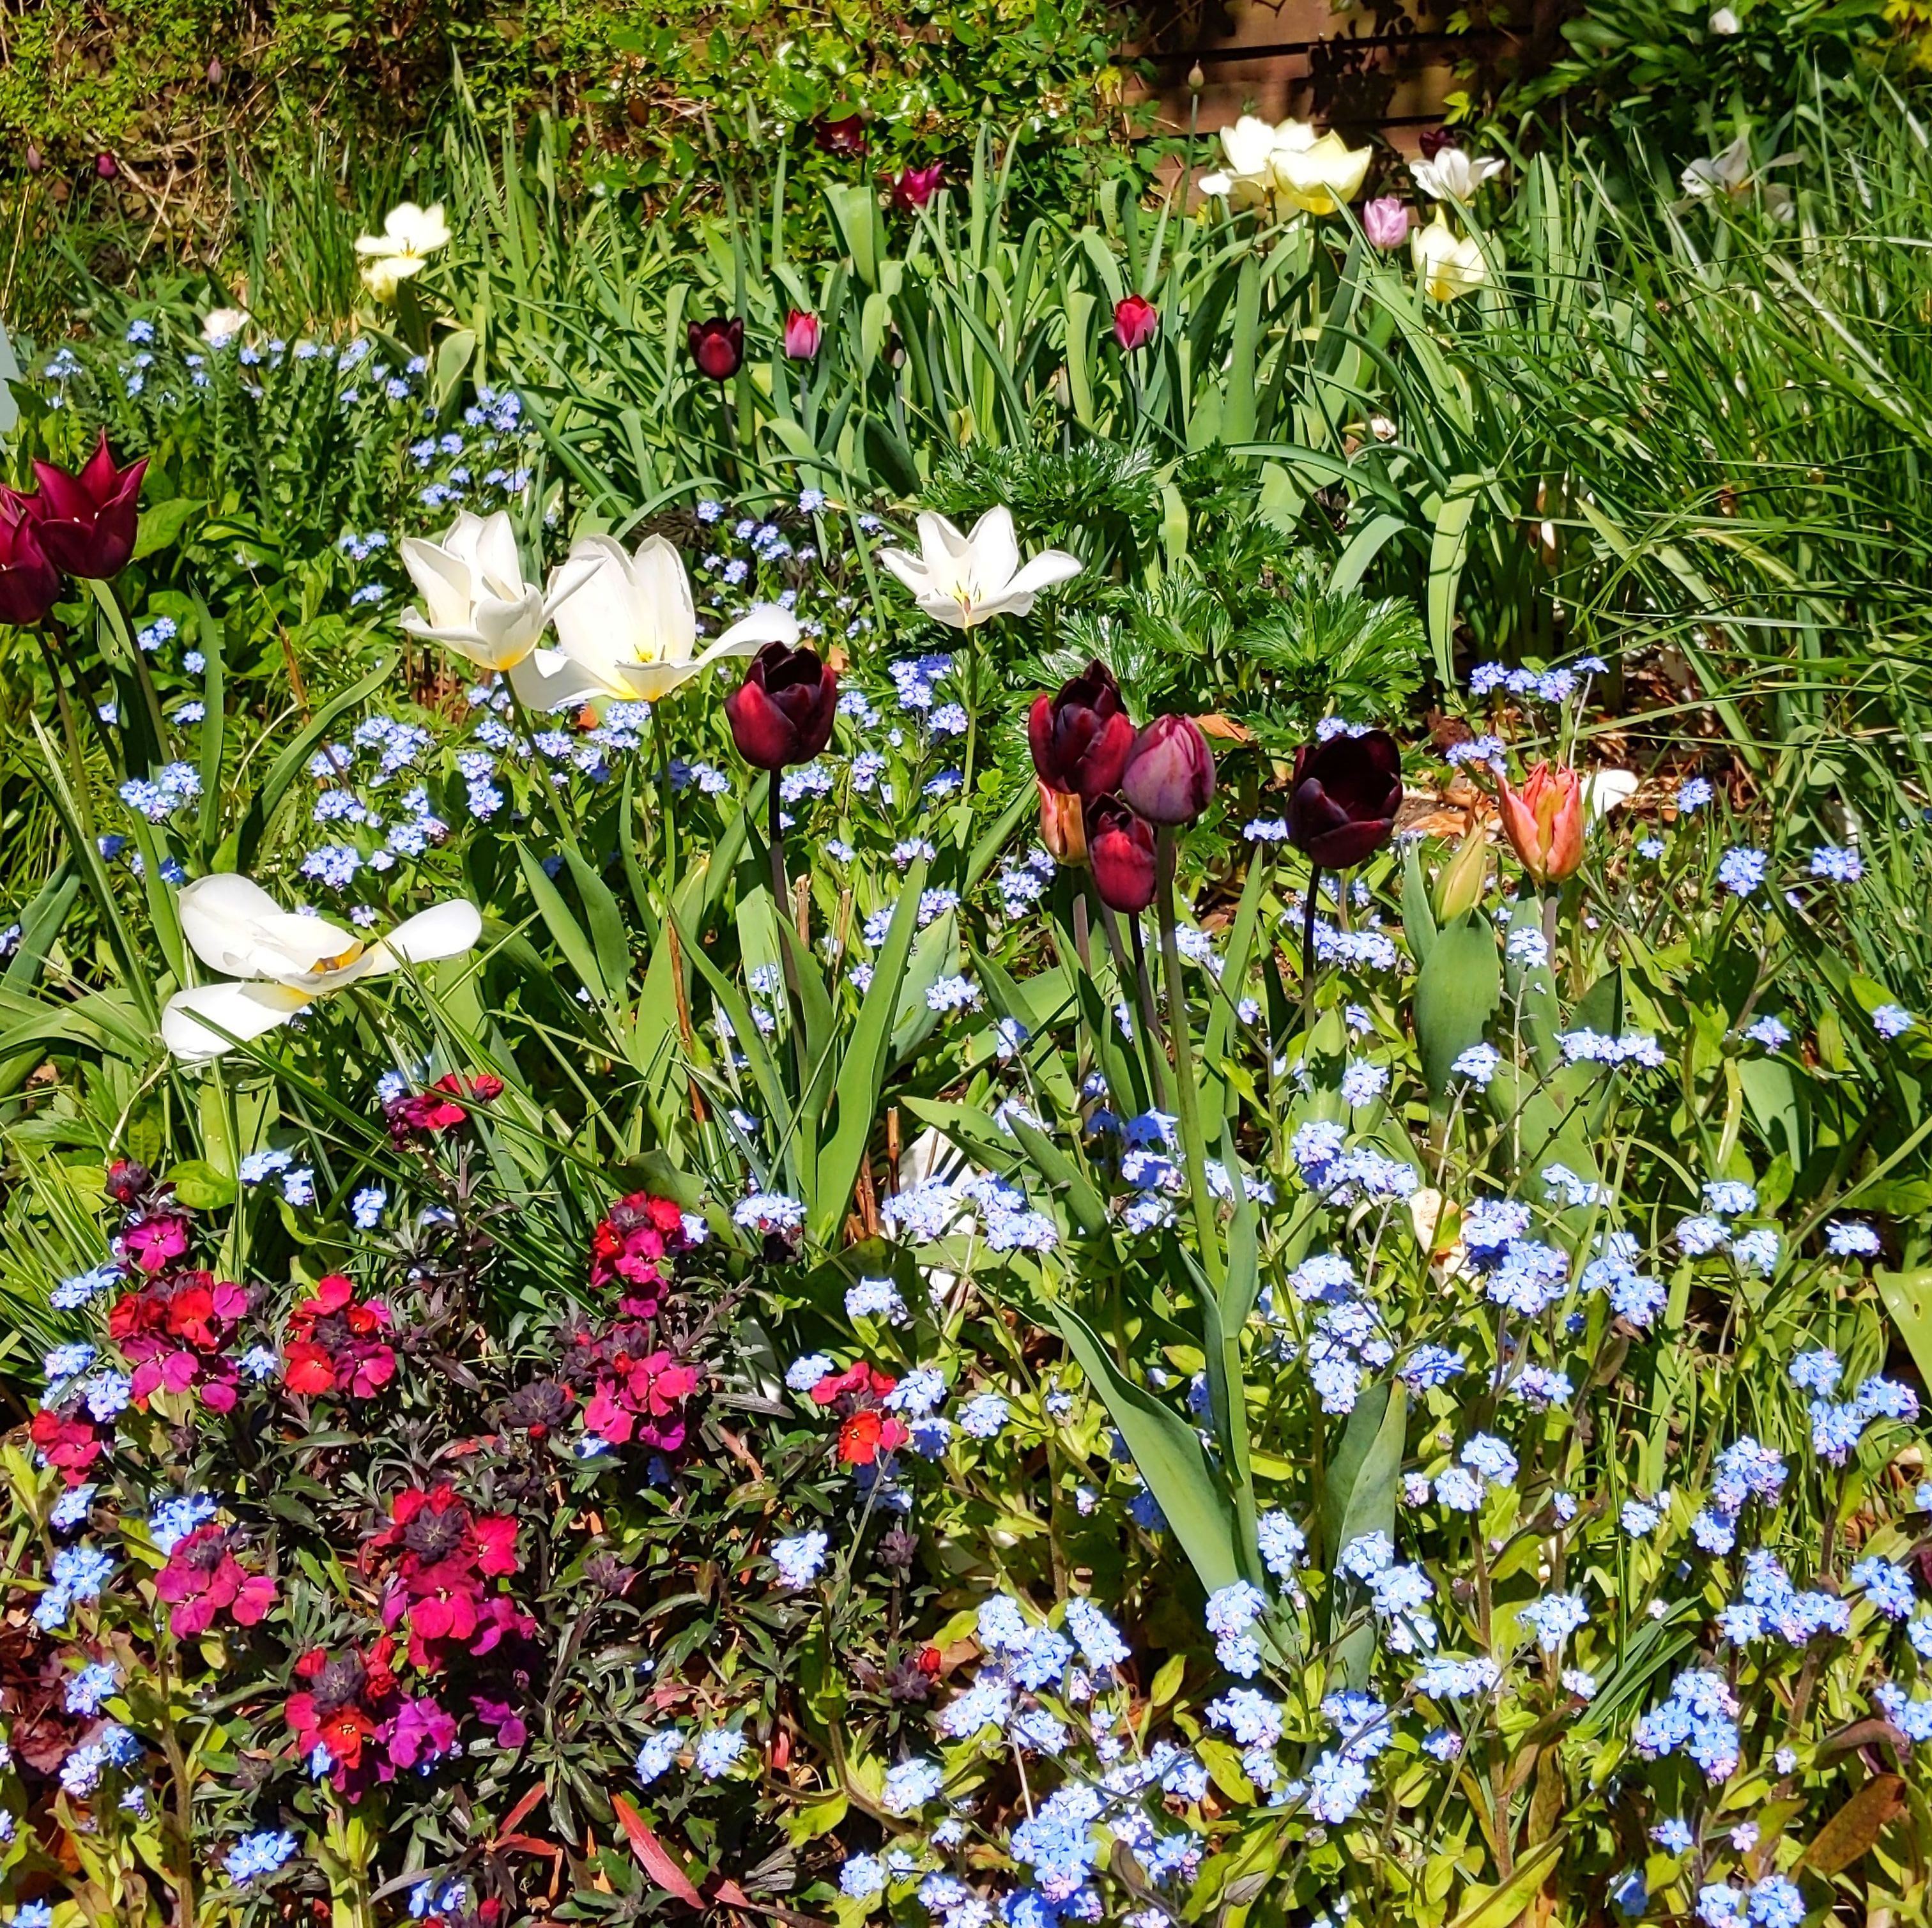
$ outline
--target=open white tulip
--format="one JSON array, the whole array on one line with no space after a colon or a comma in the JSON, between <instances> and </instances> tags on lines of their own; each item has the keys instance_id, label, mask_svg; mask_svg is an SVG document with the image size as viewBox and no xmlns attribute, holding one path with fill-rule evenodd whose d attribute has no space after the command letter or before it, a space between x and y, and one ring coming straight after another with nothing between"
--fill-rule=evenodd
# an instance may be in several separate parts
<instances>
[{"instance_id":1,"label":"open white tulip","mask_svg":"<svg viewBox=\"0 0 1932 1928\"><path fill-rule=\"evenodd\" d=\"M1225 168L1203 178L1199 184L1202 193L1228 197L1235 206L1245 207L1267 201L1271 188L1270 159L1280 138L1275 125L1253 115L1243 115L1232 126L1221 129L1220 136L1226 163Z\"/></svg>"},{"instance_id":2,"label":"open white tulip","mask_svg":"<svg viewBox=\"0 0 1932 1928\"><path fill-rule=\"evenodd\" d=\"M796 645L800 626L790 610L774 604L756 606L699 654L694 604L686 568L676 550L661 536L647 536L632 555L608 535L581 537L550 579L550 605L558 634L559 651L544 653L543 706L597 696L656 703L723 658L748 656L770 641Z\"/></svg>"},{"instance_id":3,"label":"open white tulip","mask_svg":"<svg viewBox=\"0 0 1932 1928\"><path fill-rule=\"evenodd\" d=\"M922 553L917 556L896 548L883 551L879 559L913 594L923 612L949 627L966 631L1000 613L1028 613L1040 591L1078 575L1083 566L1075 556L1052 549L1034 556L1022 565L1011 512L1002 504L985 513L968 536L945 518L932 511L922 511L916 520Z\"/></svg>"},{"instance_id":4,"label":"open white tulip","mask_svg":"<svg viewBox=\"0 0 1932 1928\"><path fill-rule=\"evenodd\" d=\"M427 616L412 606L403 613L399 624L406 633L444 646L484 670L508 673L520 698L534 706L542 703L551 678L564 661L557 652L537 649L538 641L550 620L556 597L524 580L508 514L501 510L484 519L465 510L439 542L411 536L401 540L399 553L427 607Z\"/></svg>"},{"instance_id":5,"label":"open white tulip","mask_svg":"<svg viewBox=\"0 0 1932 1928\"><path fill-rule=\"evenodd\" d=\"M356 253L364 260L362 275L365 285L380 301L392 298L400 282L420 272L429 254L448 244L451 237L441 202L425 208L406 201L392 209L386 217L382 235L358 236L355 244Z\"/></svg>"},{"instance_id":6,"label":"open white tulip","mask_svg":"<svg viewBox=\"0 0 1932 1928\"><path fill-rule=\"evenodd\" d=\"M1474 291L1486 280L1488 270L1480 247L1473 237L1457 237L1438 214L1430 226L1415 229L1411 237L1412 258L1421 287L1430 298L1445 303Z\"/></svg>"},{"instance_id":7,"label":"open white tulip","mask_svg":"<svg viewBox=\"0 0 1932 1928\"><path fill-rule=\"evenodd\" d=\"M1432 201L1453 201L1466 205L1484 183L1502 171L1506 163L1502 158L1490 156L1473 158L1455 147L1444 147L1432 160L1416 159L1408 165L1419 190Z\"/></svg>"},{"instance_id":8,"label":"open white tulip","mask_svg":"<svg viewBox=\"0 0 1932 1928\"><path fill-rule=\"evenodd\" d=\"M1318 135L1311 124L1289 121L1276 130L1277 139L1268 164L1274 186L1282 197L1298 209L1316 215L1331 214L1359 193L1373 155L1370 147L1352 151L1332 130Z\"/></svg>"},{"instance_id":9,"label":"open white tulip","mask_svg":"<svg viewBox=\"0 0 1932 1928\"><path fill-rule=\"evenodd\" d=\"M1790 153L1774 157L1760 169L1753 168L1749 135L1747 131L1717 155L1693 161L1682 173L1681 184L1686 194L1694 199L1712 199L1722 195L1734 201L1744 200L1756 190L1761 193L1766 211L1778 220L1790 219L1796 205L1790 188L1762 178L1771 168L1792 164L1798 157Z\"/></svg>"},{"instance_id":10,"label":"open white tulip","mask_svg":"<svg viewBox=\"0 0 1932 1928\"><path fill-rule=\"evenodd\" d=\"M178 901L182 933L198 958L235 980L182 990L170 1000L162 1015L162 1038L176 1057L189 1062L206 1060L286 1022L316 999L368 977L461 954L473 947L482 933L481 913L468 900L452 898L401 923L386 938L374 944L321 918L287 912L252 880L234 873L216 873L184 886Z\"/></svg>"}]
</instances>

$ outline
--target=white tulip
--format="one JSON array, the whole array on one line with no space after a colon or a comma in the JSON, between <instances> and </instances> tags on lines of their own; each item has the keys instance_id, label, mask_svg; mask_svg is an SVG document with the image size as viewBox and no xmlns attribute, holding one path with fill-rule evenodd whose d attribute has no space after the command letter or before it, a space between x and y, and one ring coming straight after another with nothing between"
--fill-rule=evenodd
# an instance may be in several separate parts
<instances>
[{"instance_id":1,"label":"white tulip","mask_svg":"<svg viewBox=\"0 0 1932 1928\"><path fill-rule=\"evenodd\" d=\"M484 519L465 510L440 541L405 537L399 545L401 558L427 606L427 616L412 605L399 619L406 633L442 645L488 671L508 672L519 697L538 705L562 659L556 652L537 649L537 642L550 622L556 598L524 580L509 516L500 510Z\"/></svg>"},{"instance_id":2,"label":"white tulip","mask_svg":"<svg viewBox=\"0 0 1932 1928\"><path fill-rule=\"evenodd\" d=\"M608 535L581 537L550 580L550 606L559 636L556 666L546 666L540 700L544 707L593 696L656 703L723 658L748 656L767 642L797 644L800 626L790 610L774 604L755 606L700 655L692 591L680 555L662 536L648 536L631 556Z\"/></svg>"},{"instance_id":3,"label":"white tulip","mask_svg":"<svg viewBox=\"0 0 1932 1928\"><path fill-rule=\"evenodd\" d=\"M1762 196L1766 210L1774 220L1790 219L1796 206L1790 189L1763 178L1770 169L1792 164L1798 156L1789 153L1772 157L1760 169L1753 168L1748 131L1740 135L1719 154L1692 162L1679 177L1684 192L1693 199L1712 199L1721 194L1736 202L1743 200L1756 190Z\"/></svg>"},{"instance_id":4,"label":"white tulip","mask_svg":"<svg viewBox=\"0 0 1932 1928\"><path fill-rule=\"evenodd\" d=\"M358 236L355 244L356 253L364 260L362 276L367 287L380 301L392 298L400 282L420 272L429 254L447 245L451 238L441 202L425 208L406 201L392 209L386 217L382 235Z\"/></svg>"},{"instance_id":5,"label":"white tulip","mask_svg":"<svg viewBox=\"0 0 1932 1928\"><path fill-rule=\"evenodd\" d=\"M1000 613L1027 614L1040 591L1081 574L1082 565L1071 554L1051 550L1041 552L1022 565L1011 513L1003 504L984 514L968 536L935 512L922 511L916 519L922 553L918 557L896 548L883 551L879 559L913 594L923 612L946 626L966 631Z\"/></svg>"},{"instance_id":6,"label":"white tulip","mask_svg":"<svg viewBox=\"0 0 1932 1928\"><path fill-rule=\"evenodd\" d=\"M460 898L447 900L399 925L387 938L370 946L356 934L319 917L286 912L258 885L237 874L218 872L184 885L177 898L182 933L198 958L235 980L182 990L170 1000L162 1015L162 1037L176 1057L190 1062L207 1060L287 1021L316 999L370 976L462 954L473 947L482 934L481 915L474 904Z\"/></svg>"},{"instance_id":7,"label":"white tulip","mask_svg":"<svg viewBox=\"0 0 1932 1928\"><path fill-rule=\"evenodd\" d=\"M1742 22L1737 13L1729 6L1721 6L1712 13L1708 21L1708 31L1714 35L1723 37L1735 36L1742 31Z\"/></svg>"},{"instance_id":8,"label":"white tulip","mask_svg":"<svg viewBox=\"0 0 1932 1928\"><path fill-rule=\"evenodd\" d=\"M1359 193L1373 155L1371 148L1352 150L1332 130L1317 135L1312 124L1291 121L1276 130L1277 139L1268 163L1270 178L1278 193L1296 208L1318 215L1333 213Z\"/></svg>"},{"instance_id":9,"label":"white tulip","mask_svg":"<svg viewBox=\"0 0 1932 1928\"><path fill-rule=\"evenodd\" d=\"M1226 161L1226 169L1204 177L1199 184L1203 194L1228 197L1237 206L1250 206L1266 201L1272 184L1269 163L1280 137L1275 126L1253 115L1243 115L1231 127L1222 128L1220 136Z\"/></svg>"},{"instance_id":10,"label":"white tulip","mask_svg":"<svg viewBox=\"0 0 1932 1928\"><path fill-rule=\"evenodd\" d=\"M1408 168L1420 192L1435 201L1452 201L1466 205L1484 183L1502 171L1506 163L1502 159L1491 155L1473 159L1458 148L1444 147L1433 160L1419 159L1410 161Z\"/></svg>"},{"instance_id":11,"label":"white tulip","mask_svg":"<svg viewBox=\"0 0 1932 1928\"><path fill-rule=\"evenodd\" d=\"M1445 303L1474 291L1487 279L1487 267L1480 247L1473 237L1457 238L1438 214L1430 226L1417 228L1411 235L1412 258L1420 283L1430 298Z\"/></svg>"},{"instance_id":12,"label":"white tulip","mask_svg":"<svg viewBox=\"0 0 1932 1928\"><path fill-rule=\"evenodd\" d=\"M224 307L210 310L202 319L201 333L204 340L217 349L224 346L247 326L250 318L244 310L236 307Z\"/></svg>"}]
</instances>

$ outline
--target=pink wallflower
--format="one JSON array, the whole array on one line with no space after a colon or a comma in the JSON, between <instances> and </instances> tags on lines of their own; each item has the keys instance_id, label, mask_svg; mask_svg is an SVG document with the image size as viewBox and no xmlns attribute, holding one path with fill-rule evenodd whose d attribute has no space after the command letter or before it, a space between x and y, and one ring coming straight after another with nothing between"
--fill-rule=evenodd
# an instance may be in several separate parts
<instances>
[{"instance_id":1,"label":"pink wallflower","mask_svg":"<svg viewBox=\"0 0 1932 1928\"><path fill-rule=\"evenodd\" d=\"M196 1528L178 1543L154 1582L158 1597L171 1606L170 1629L177 1638L196 1636L207 1631L224 1608L236 1625L248 1627L259 1623L274 1604L277 1588L268 1576L247 1575L235 1555L236 1537L232 1530L208 1522Z\"/></svg>"}]
</instances>

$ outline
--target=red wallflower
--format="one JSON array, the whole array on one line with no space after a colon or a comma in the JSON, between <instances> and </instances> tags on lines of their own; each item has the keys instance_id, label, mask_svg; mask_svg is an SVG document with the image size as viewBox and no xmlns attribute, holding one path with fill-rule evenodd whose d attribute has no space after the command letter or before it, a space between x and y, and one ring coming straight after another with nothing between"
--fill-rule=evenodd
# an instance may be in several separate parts
<instances>
[{"instance_id":1,"label":"red wallflower","mask_svg":"<svg viewBox=\"0 0 1932 1928\"><path fill-rule=\"evenodd\" d=\"M314 1649L296 1661L294 1672L306 1685L287 1697L284 1711L298 1753L308 1759L320 1746L332 1763L335 1785L340 1789L349 1777L362 1768L364 1748L393 1715L398 1693L391 1663L394 1645L386 1638L378 1641L367 1654L352 1651L332 1658L325 1649Z\"/></svg>"},{"instance_id":2,"label":"red wallflower","mask_svg":"<svg viewBox=\"0 0 1932 1928\"><path fill-rule=\"evenodd\" d=\"M357 1303L351 1281L340 1274L330 1274L318 1282L313 1295L297 1306L290 1316L289 1341L284 1349L284 1382L291 1391L308 1397L341 1390L353 1399L367 1399L394 1375L394 1354L384 1338L392 1318L386 1303L374 1298Z\"/></svg>"},{"instance_id":3,"label":"red wallflower","mask_svg":"<svg viewBox=\"0 0 1932 1928\"><path fill-rule=\"evenodd\" d=\"M656 1317L668 1282L661 1261L688 1251L691 1243L684 1232L682 1210L674 1201L638 1192L619 1200L594 1229L591 1243L590 1283L598 1289L619 1282L629 1289L619 1309L636 1318Z\"/></svg>"},{"instance_id":4,"label":"red wallflower","mask_svg":"<svg viewBox=\"0 0 1932 1928\"><path fill-rule=\"evenodd\" d=\"M99 1429L76 1408L64 1411L44 1406L33 1415L29 1429L31 1441L50 1465L60 1471L68 1486L82 1484L88 1470L100 1455L111 1429Z\"/></svg>"},{"instance_id":5,"label":"red wallflower","mask_svg":"<svg viewBox=\"0 0 1932 1928\"><path fill-rule=\"evenodd\" d=\"M416 1135L436 1136L466 1122L469 1111L457 1099L460 1097L487 1102L501 1095L503 1081L494 1075L448 1073L436 1080L426 1091L392 1100L384 1109L393 1143L400 1147Z\"/></svg>"},{"instance_id":6,"label":"red wallflower","mask_svg":"<svg viewBox=\"0 0 1932 1928\"><path fill-rule=\"evenodd\" d=\"M262 1619L273 1604L277 1588L271 1577L247 1575L235 1555L236 1537L232 1530L209 1522L196 1528L178 1543L154 1582L158 1597L172 1606L170 1628L177 1638L198 1635L208 1630L219 1611L226 1608L236 1625L250 1627Z\"/></svg>"},{"instance_id":7,"label":"red wallflower","mask_svg":"<svg viewBox=\"0 0 1932 1928\"><path fill-rule=\"evenodd\" d=\"M669 1352L661 1349L637 1359L620 1351L613 1360L614 1376L599 1379L596 1394L584 1405L586 1430L613 1444L623 1444L633 1438L662 1451L676 1451L682 1447L687 1430L682 1404L698 1387L698 1374L694 1367L675 1360Z\"/></svg>"},{"instance_id":8,"label":"red wallflower","mask_svg":"<svg viewBox=\"0 0 1932 1928\"><path fill-rule=\"evenodd\" d=\"M509 1515L477 1516L446 1483L432 1489L410 1489L393 1496L390 1524L364 1543L365 1568L376 1555L400 1549L400 1556L382 1596L384 1627L392 1630L406 1621L409 1659L424 1672L438 1669L446 1662L444 1643L464 1645L473 1655L488 1652L508 1635L533 1630L534 1624L509 1600L488 1589L488 1580L518 1571L516 1519Z\"/></svg>"},{"instance_id":9,"label":"red wallflower","mask_svg":"<svg viewBox=\"0 0 1932 1928\"><path fill-rule=\"evenodd\" d=\"M810 1396L816 1405L830 1407L842 1399L882 1399L895 1388L897 1380L859 1360L841 1373L824 1375L812 1388Z\"/></svg>"},{"instance_id":10,"label":"red wallflower","mask_svg":"<svg viewBox=\"0 0 1932 1928\"><path fill-rule=\"evenodd\" d=\"M235 1366L226 1352L251 1303L247 1289L233 1282L218 1281L207 1271L188 1271L158 1278L122 1297L109 1312L109 1334L133 1368L130 1393L139 1406L158 1390L179 1392L198 1386L202 1402L216 1412L232 1409L236 1397Z\"/></svg>"},{"instance_id":11,"label":"red wallflower","mask_svg":"<svg viewBox=\"0 0 1932 1928\"><path fill-rule=\"evenodd\" d=\"M908 1442L910 1430L897 1415L885 1411L879 1403L896 1387L896 1379L860 1360L842 1372L826 1374L812 1388L810 1397L820 1407L836 1409L844 1418L838 1435L838 1453L842 1463L869 1465Z\"/></svg>"}]
</instances>

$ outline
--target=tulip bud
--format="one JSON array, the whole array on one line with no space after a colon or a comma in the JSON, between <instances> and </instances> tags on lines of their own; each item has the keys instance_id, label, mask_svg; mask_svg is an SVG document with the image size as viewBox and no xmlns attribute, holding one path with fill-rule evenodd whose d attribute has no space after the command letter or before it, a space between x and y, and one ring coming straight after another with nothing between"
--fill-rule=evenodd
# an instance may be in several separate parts
<instances>
[{"instance_id":1,"label":"tulip bud","mask_svg":"<svg viewBox=\"0 0 1932 1928\"><path fill-rule=\"evenodd\" d=\"M95 172L98 178L103 180L109 180L115 178L119 171L112 155L104 151L98 154L95 164Z\"/></svg>"},{"instance_id":2,"label":"tulip bud","mask_svg":"<svg viewBox=\"0 0 1932 1928\"><path fill-rule=\"evenodd\" d=\"M694 320L688 324L688 343L690 352L700 372L713 379L724 382L736 374L742 364L743 348L743 322L738 318L715 317L702 322Z\"/></svg>"},{"instance_id":3,"label":"tulip bud","mask_svg":"<svg viewBox=\"0 0 1932 1928\"><path fill-rule=\"evenodd\" d=\"M1474 907L1482 897L1487 866L1487 842L1480 829L1472 822L1466 830L1460 847L1437 877L1435 895L1435 914L1438 925L1450 924Z\"/></svg>"},{"instance_id":4,"label":"tulip bud","mask_svg":"<svg viewBox=\"0 0 1932 1928\"><path fill-rule=\"evenodd\" d=\"M1461 142L1458 131L1446 124L1424 130L1418 138L1422 158L1433 161L1444 148L1460 148Z\"/></svg>"},{"instance_id":5,"label":"tulip bud","mask_svg":"<svg viewBox=\"0 0 1932 1928\"><path fill-rule=\"evenodd\" d=\"M809 361L815 359L820 346L822 332L821 322L816 314L794 309L789 312L784 331L783 348L785 356L794 360Z\"/></svg>"},{"instance_id":6,"label":"tulip bud","mask_svg":"<svg viewBox=\"0 0 1932 1928\"><path fill-rule=\"evenodd\" d=\"M211 88L220 87L224 77L224 70L218 56L212 58L206 70L206 82Z\"/></svg>"},{"instance_id":7,"label":"tulip bud","mask_svg":"<svg viewBox=\"0 0 1932 1928\"><path fill-rule=\"evenodd\" d=\"M925 208L941 184L942 164L935 163L924 169L905 169L895 178L891 191L893 205L904 212Z\"/></svg>"},{"instance_id":8,"label":"tulip bud","mask_svg":"<svg viewBox=\"0 0 1932 1928\"><path fill-rule=\"evenodd\" d=\"M1400 247L1407 238L1410 220L1409 210L1398 196L1390 195L1376 198L1364 205L1363 223L1366 235L1372 245L1387 250Z\"/></svg>"},{"instance_id":9,"label":"tulip bud","mask_svg":"<svg viewBox=\"0 0 1932 1928\"><path fill-rule=\"evenodd\" d=\"M1505 775L1498 775L1498 803L1504 832L1527 874L1539 885L1559 881L1576 873L1583 856L1585 818L1582 787L1574 769L1539 762L1532 768L1520 793L1511 789Z\"/></svg>"},{"instance_id":10,"label":"tulip bud","mask_svg":"<svg viewBox=\"0 0 1932 1928\"><path fill-rule=\"evenodd\" d=\"M24 157L26 169L31 174L37 174L42 170L44 165L44 157L38 147L30 142L26 149Z\"/></svg>"},{"instance_id":11,"label":"tulip bud","mask_svg":"<svg viewBox=\"0 0 1932 1928\"><path fill-rule=\"evenodd\" d=\"M810 760L824 750L832 736L837 700L837 674L809 647L793 648L775 641L762 648L748 667L743 682L725 703L727 718L737 750L749 764L770 772Z\"/></svg>"},{"instance_id":12,"label":"tulip bud","mask_svg":"<svg viewBox=\"0 0 1932 1928\"><path fill-rule=\"evenodd\" d=\"M1200 63L1197 60L1191 66L1186 77L1186 84L1191 93L1198 95L1204 88L1206 76Z\"/></svg>"},{"instance_id":13,"label":"tulip bud","mask_svg":"<svg viewBox=\"0 0 1932 1928\"><path fill-rule=\"evenodd\" d=\"M1193 718L1170 715L1158 718L1141 732L1132 747L1120 784L1121 794L1135 811L1154 824L1168 826L1190 823L1201 815L1212 795L1214 781L1214 760L1204 736Z\"/></svg>"},{"instance_id":14,"label":"tulip bud","mask_svg":"<svg viewBox=\"0 0 1932 1928\"><path fill-rule=\"evenodd\" d=\"M1113 331L1122 352L1130 353L1145 346L1154 337L1159 325L1159 313L1154 306L1138 294L1126 296L1115 304Z\"/></svg>"},{"instance_id":15,"label":"tulip bud","mask_svg":"<svg viewBox=\"0 0 1932 1928\"><path fill-rule=\"evenodd\" d=\"M1402 799L1400 751L1391 737L1380 730L1356 736L1340 734L1297 751L1288 815L1290 841L1320 869L1352 868L1381 847L1392 835Z\"/></svg>"},{"instance_id":16,"label":"tulip bud","mask_svg":"<svg viewBox=\"0 0 1932 1928\"><path fill-rule=\"evenodd\" d=\"M1099 895L1108 907L1123 914L1137 916L1153 902L1156 883L1155 836L1151 825L1134 814L1116 797L1100 799L1092 808L1088 855Z\"/></svg>"},{"instance_id":17,"label":"tulip bud","mask_svg":"<svg viewBox=\"0 0 1932 1928\"><path fill-rule=\"evenodd\" d=\"M1072 867L1084 865L1088 860L1082 802L1078 793L1064 793L1039 779L1041 840L1047 850L1059 863Z\"/></svg>"},{"instance_id":18,"label":"tulip bud","mask_svg":"<svg viewBox=\"0 0 1932 1928\"><path fill-rule=\"evenodd\" d=\"M1105 665L1096 659L1052 697L1042 694L1036 700L1028 717L1028 736L1036 772L1044 787L1093 800L1119 787L1133 747L1136 734L1115 680Z\"/></svg>"}]
</instances>

